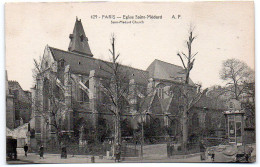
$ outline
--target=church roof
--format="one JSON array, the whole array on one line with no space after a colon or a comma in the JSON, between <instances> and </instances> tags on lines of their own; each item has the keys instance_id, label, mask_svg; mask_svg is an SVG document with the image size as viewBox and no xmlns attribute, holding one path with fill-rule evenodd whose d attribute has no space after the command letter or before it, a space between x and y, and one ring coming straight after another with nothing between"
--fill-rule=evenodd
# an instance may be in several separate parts
<instances>
[{"instance_id":1,"label":"church roof","mask_svg":"<svg viewBox=\"0 0 260 167\"><path fill-rule=\"evenodd\" d=\"M66 65L69 64L71 72L74 73L85 75L89 75L89 74L91 70L95 70L95 74L98 76L103 77L109 77L109 73L104 71L111 71L111 68L108 66L111 66L111 62L109 62L91 57L86 56L78 53L67 51L65 51L51 47L49 47L55 61L64 60ZM120 65L122 72L127 72L130 79L135 79L135 82L139 84L147 84L149 77L149 75L147 71L142 70L134 68L128 66Z\"/></svg>"},{"instance_id":2,"label":"church roof","mask_svg":"<svg viewBox=\"0 0 260 167\"><path fill-rule=\"evenodd\" d=\"M198 103L195 104L195 107L202 108L206 108L216 110L225 110L227 108L225 104L226 104L225 101L218 98L211 98L205 95L203 96L202 96L200 100L199 99Z\"/></svg>"},{"instance_id":3,"label":"church roof","mask_svg":"<svg viewBox=\"0 0 260 167\"><path fill-rule=\"evenodd\" d=\"M147 69L148 72L149 70L149 77L152 78L166 80L174 81L179 82L183 82L181 81L185 80L185 76L183 73L184 69L180 66L179 66L169 63L156 59L150 64L150 65ZM189 83L192 85L194 85L193 81L190 78Z\"/></svg>"},{"instance_id":4,"label":"church roof","mask_svg":"<svg viewBox=\"0 0 260 167\"><path fill-rule=\"evenodd\" d=\"M68 50L72 52L76 52L79 53L89 56L91 56L92 58L93 54L91 52L88 42L88 38L86 36L80 19L79 21L77 17L75 24L73 32L73 34L70 34L70 42Z\"/></svg>"},{"instance_id":5,"label":"church roof","mask_svg":"<svg viewBox=\"0 0 260 167\"><path fill-rule=\"evenodd\" d=\"M168 98L162 99L158 97L156 92L154 93L153 94L142 99L141 100L141 109L142 113L144 111L149 111L149 109L153 107L152 103L155 103L156 100L158 105L157 107L161 108L161 111L163 112L167 112L168 110L168 108L171 102L172 98ZM157 96L156 98L154 97ZM163 114L163 113L159 113L162 114Z\"/></svg>"}]
</instances>

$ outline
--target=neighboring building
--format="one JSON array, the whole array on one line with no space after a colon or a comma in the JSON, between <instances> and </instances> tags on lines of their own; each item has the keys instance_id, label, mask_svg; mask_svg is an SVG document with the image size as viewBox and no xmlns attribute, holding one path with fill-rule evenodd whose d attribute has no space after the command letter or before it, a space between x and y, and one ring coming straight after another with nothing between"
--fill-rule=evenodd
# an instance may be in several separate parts
<instances>
[{"instance_id":1,"label":"neighboring building","mask_svg":"<svg viewBox=\"0 0 260 167\"><path fill-rule=\"evenodd\" d=\"M14 99L14 95L11 94L9 90L9 86L8 82L7 71L6 72L6 127L12 129L14 129L16 127L15 124L15 116Z\"/></svg>"},{"instance_id":2,"label":"neighboring building","mask_svg":"<svg viewBox=\"0 0 260 167\"><path fill-rule=\"evenodd\" d=\"M91 128L87 129L89 125L95 127L99 125L103 126L104 128L109 127L113 130L113 116L102 104L110 105L104 102L108 99L104 93L102 86L102 82L111 76L105 71L109 71L108 67L112 63L94 58L89 46L81 21L77 19L74 27L73 34L69 34L70 42L68 51L57 49L46 45L42 60L40 64L41 71L36 78L36 86L32 88L33 114L35 118L35 124L30 127L35 130L35 136L38 141L44 144L53 139L55 131L46 121L43 117L42 113L47 113L51 110L50 87L54 92L55 99L59 99L62 105L63 117L62 133L72 136L78 137L79 143L84 143L83 138L91 134ZM140 123L140 117L137 112L145 112L150 115L145 117L145 121L160 128L168 127L170 130L169 134L180 138L181 124L181 103L177 100L181 97L179 93L183 87L184 76L182 67L158 60L155 60L146 70L142 70L126 66L120 65L121 72L129 74L127 80L129 83L129 94L126 101L126 105L123 109L125 114L122 117L122 122L134 129L138 129L138 123ZM208 98L204 103L200 102L192 111L190 115L192 118L191 127L207 127L206 122L207 113L212 111L218 115L222 114L222 108L212 104ZM198 91L194 83L190 80L190 89L194 92ZM215 117L208 116L213 120ZM165 135L161 133L157 135Z\"/></svg>"},{"instance_id":3,"label":"neighboring building","mask_svg":"<svg viewBox=\"0 0 260 167\"><path fill-rule=\"evenodd\" d=\"M23 148L25 144L26 143L30 144L30 133L31 111L31 94L29 91L25 91L21 88L20 84L16 81L8 81L7 75L7 71L6 74L6 137L11 137L9 138L17 139L17 149L18 153L23 153Z\"/></svg>"},{"instance_id":4,"label":"neighboring building","mask_svg":"<svg viewBox=\"0 0 260 167\"><path fill-rule=\"evenodd\" d=\"M29 91L25 91L21 88L20 84L16 81L8 81L6 78L6 113L7 127L11 129L17 128L19 126L29 122L31 118L31 94Z\"/></svg>"}]
</instances>

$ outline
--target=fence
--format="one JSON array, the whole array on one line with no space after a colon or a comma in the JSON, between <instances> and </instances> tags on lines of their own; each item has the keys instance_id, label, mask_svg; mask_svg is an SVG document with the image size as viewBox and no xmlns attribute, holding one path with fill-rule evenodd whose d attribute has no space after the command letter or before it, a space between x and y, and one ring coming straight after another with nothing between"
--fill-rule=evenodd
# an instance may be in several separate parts
<instances>
[{"instance_id":1,"label":"fence","mask_svg":"<svg viewBox=\"0 0 260 167\"><path fill-rule=\"evenodd\" d=\"M102 144L88 144L84 146L80 146L77 144L70 144L66 146L67 154L72 155L101 155L105 156L106 155L106 151L108 151L108 147L106 145ZM61 149L57 146L49 147L47 146L45 150L46 153L59 154L61 153Z\"/></svg>"}]
</instances>

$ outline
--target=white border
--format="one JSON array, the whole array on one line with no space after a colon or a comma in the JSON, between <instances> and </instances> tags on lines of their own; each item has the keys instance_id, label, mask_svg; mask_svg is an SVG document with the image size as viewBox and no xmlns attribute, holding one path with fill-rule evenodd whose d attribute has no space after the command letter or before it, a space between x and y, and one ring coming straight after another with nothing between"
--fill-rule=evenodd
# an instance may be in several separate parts
<instances>
[{"instance_id":1,"label":"white border","mask_svg":"<svg viewBox=\"0 0 260 167\"><path fill-rule=\"evenodd\" d=\"M1 20L0 27L1 36L0 55L1 53L0 60L0 81L1 79L0 86L0 108L1 106L0 127L0 165L6 165L5 158L5 126L6 128L5 119L5 44L4 21L4 3L9 2L67 2L80 2L75 0L26 0L28 1L20 0L1 0L1 9L0 16ZM105 165L109 167L119 166L129 166L129 167L133 165L138 166L146 166L153 167L158 165L167 166L185 166L183 167L190 166L196 167L205 166L244 166L250 164L246 164L216 163L217 164L211 163L133 163L125 163L123 164L77 164L77 166L86 166L86 165L90 166L99 165L97 166ZM256 20L255 29L255 59L256 81L256 92L259 92L259 85L260 81L259 72L260 58L258 57L259 49L258 50L259 44L259 34L258 30L260 29L259 23L260 17L260 2L255 0L255 22ZM259 127L258 129L259 114L257 113L259 109L258 105L256 107L256 122L257 126L256 130L257 138L259 144ZM46 164L49 166L63 166L68 167L72 164L52 164L54 165ZM159 1L145 0L140 1L136 0L129 0L127 1L142 2L157 2ZM256 104L257 104L260 104L259 93L256 93ZM107 0L113 2L126 2L126 0ZM249 165L259 165L259 161L257 157L257 162ZM181 0L187 2L194 2L191 0ZM25 166L36 166L34 165L22 165ZM170 1L172 0L164 0L164 2ZM257 145L257 151L259 148L257 143ZM210 1L217 1L215 0L207 0ZM97 1L103 1L101 0L94 0ZM17 166L16 164L11 166ZM197 0L202 1L204 0ZM248 1L250 0L243 0ZM225 0L220 0L223 1ZM233 1L235 0L230 0Z\"/></svg>"}]
</instances>

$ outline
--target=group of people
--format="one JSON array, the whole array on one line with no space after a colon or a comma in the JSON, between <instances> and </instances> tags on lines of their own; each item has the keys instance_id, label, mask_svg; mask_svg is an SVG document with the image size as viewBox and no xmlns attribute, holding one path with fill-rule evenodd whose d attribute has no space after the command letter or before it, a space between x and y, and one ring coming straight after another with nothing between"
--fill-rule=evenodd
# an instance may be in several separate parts
<instances>
[{"instance_id":1,"label":"group of people","mask_svg":"<svg viewBox=\"0 0 260 167\"><path fill-rule=\"evenodd\" d=\"M41 147L40 146L39 151L40 159L44 159L43 154L44 156L44 148L42 144ZM25 157L26 156L27 157L28 150L29 148L27 144L27 142L24 146Z\"/></svg>"},{"instance_id":2,"label":"group of people","mask_svg":"<svg viewBox=\"0 0 260 167\"><path fill-rule=\"evenodd\" d=\"M44 148L42 144L39 149L39 151L40 159L44 159ZM62 147L61 158L67 158L67 152L66 147ZM25 144L24 147L25 156L27 157L28 150L29 148L27 144Z\"/></svg>"}]
</instances>

